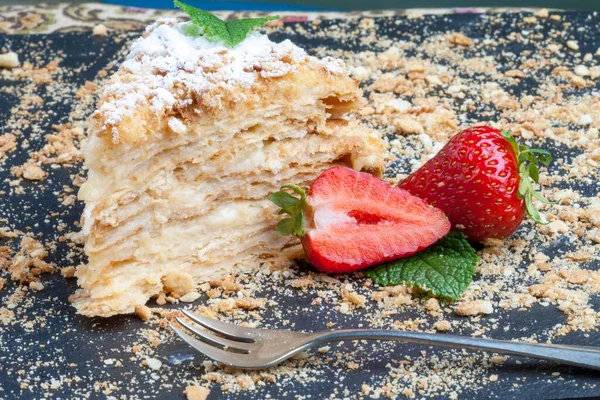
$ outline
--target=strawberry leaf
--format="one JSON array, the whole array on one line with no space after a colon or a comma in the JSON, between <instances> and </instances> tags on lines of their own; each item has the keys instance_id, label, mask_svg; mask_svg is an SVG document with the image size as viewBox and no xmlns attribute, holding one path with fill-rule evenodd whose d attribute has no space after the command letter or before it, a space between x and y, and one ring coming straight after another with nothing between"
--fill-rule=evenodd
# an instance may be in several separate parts
<instances>
[{"instance_id":1,"label":"strawberry leaf","mask_svg":"<svg viewBox=\"0 0 600 400\"><path fill-rule=\"evenodd\" d=\"M413 255L374 267L365 271L366 276L370 278L377 284L381 286L388 286L402 284L406 284L419 287L437 296L457 300L472 281L475 270L475 265L480 260L462 232L452 231L433 245L426 249Z\"/></svg>"},{"instance_id":2,"label":"strawberry leaf","mask_svg":"<svg viewBox=\"0 0 600 400\"><path fill-rule=\"evenodd\" d=\"M531 164L529 164L528 170L528 175L534 182L539 183L539 171L537 167L537 165Z\"/></svg>"},{"instance_id":3,"label":"strawberry leaf","mask_svg":"<svg viewBox=\"0 0 600 400\"><path fill-rule=\"evenodd\" d=\"M278 16L270 16L258 18L250 18L228 21L224 21L217 17L211 13L184 3L178 0L174 0L174 5L184 11L188 14L193 25L192 26L184 25L183 32L190 36L197 36L204 35L209 39L222 41L227 47L233 47L245 40L250 31L255 28L261 26L270 21L278 19Z\"/></svg>"},{"instance_id":4,"label":"strawberry leaf","mask_svg":"<svg viewBox=\"0 0 600 400\"><path fill-rule=\"evenodd\" d=\"M269 200L279 207L284 210L288 210L297 207L298 203L300 203L300 199L297 198L286 192L280 191L273 194L269 196Z\"/></svg>"},{"instance_id":5,"label":"strawberry leaf","mask_svg":"<svg viewBox=\"0 0 600 400\"><path fill-rule=\"evenodd\" d=\"M548 153L541 153L537 156L540 161L544 166L548 166L550 163L552 159L552 156Z\"/></svg>"},{"instance_id":6,"label":"strawberry leaf","mask_svg":"<svg viewBox=\"0 0 600 400\"><path fill-rule=\"evenodd\" d=\"M520 152L519 147L519 145L512 135L511 131L502 130L501 133L503 136L509 143L512 146L515 153L517 156Z\"/></svg>"},{"instance_id":7,"label":"strawberry leaf","mask_svg":"<svg viewBox=\"0 0 600 400\"><path fill-rule=\"evenodd\" d=\"M546 224L548 223L539 213L532 201L532 194L533 193L529 192L525 195L525 202L527 211L531 218L535 221L539 223Z\"/></svg>"},{"instance_id":8,"label":"strawberry leaf","mask_svg":"<svg viewBox=\"0 0 600 400\"><path fill-rule=\"evenodd\" d=\"M287 214L290 216L280 221L275 228L276 232L283 236L290 235L301 237L305 234L304 225L304 211L307 205L306 200L306 194L304 190L297 186L292 184L286 184L282 186L282 190L274 193L267 197L268 199L280 208L279 214ZM300 197L295 197L283 189L290 189Z\"/></svg>"},{"instance_id":9,"label":"strawberry leaf","mask_svg":"<svg viewBox=\"0 0 600 400\"><path fill-rule=\"evenodd\" d=\"M540 214L533 203L533 197L541 201L546 204L554 204L543 197L534 188L532 183L539 183L539 163L547 167L550 163L552 158L550 153L543 149L531 149L524 145L520 145L514 138L511 132L503 130L502 135L510 144L514 151L519 164L519 172L520 178L518 190L518 197L524 199L528 215L536 222L546 224L547 222Z\"/></svg>"},{"instance_id":10,"label":"strawberry leaf","mask_svg":"<svg viewBox=\"0 0 600 400\"><path fill-rule=\"evenodd\" d=\"M278 233L283 236L286 236L294 233L295 231L295 223L294 219L288 217L282 220L276 225L275 230Z\"/></svg>"}]
</instances>

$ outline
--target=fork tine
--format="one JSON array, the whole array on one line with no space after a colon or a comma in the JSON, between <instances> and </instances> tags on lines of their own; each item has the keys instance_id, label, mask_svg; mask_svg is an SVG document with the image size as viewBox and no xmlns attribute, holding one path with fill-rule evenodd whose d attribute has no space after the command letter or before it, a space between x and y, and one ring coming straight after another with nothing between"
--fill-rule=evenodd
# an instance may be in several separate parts
<instances>
[{"instance_id":1,"label":"fork tine","mask_svg":"<svg viewBox=\"0 0 600 400\"><path fill-rule=\"evenodd\" d=\"M232 350L242 352L246 354L253 350L255 350L257 345L253 343L235 341L226 339L212 334L206 331L201 330L194 326L188 323L184 320L178 317L175 318L180 324L193 333L203 341L209 344L219 346L225 346L228 348L224 350Z\"/></svg>"},{"instance_id":2,"label":"fork tine","mask_svg":"<svg viewBox=\"0 0 600 400\"><path fill-rule=\"evenodd\" d=\"M241 327L236 325L221 322L217 320L205 317L187 310L181 310L188 318L207 329L220 334L229 339L230 339L242 342L255 342L254 338L255 336L264 332L264 330L258 329Z\"/></svg>"},{"instance_id":3,"label":"fork tine","mask_svg":"<svg viewBox=\"0 0 600 400\"><path fill-rule=\"evenodd\" d=\"M183 340L193 348L216 361L229 366L235 366L245 368L256 368L255 364L247 355L236 353L226 351L210 345L199 340L189 335L172 324L170 324L171 329Z\"/></svg>"}]
</instances>

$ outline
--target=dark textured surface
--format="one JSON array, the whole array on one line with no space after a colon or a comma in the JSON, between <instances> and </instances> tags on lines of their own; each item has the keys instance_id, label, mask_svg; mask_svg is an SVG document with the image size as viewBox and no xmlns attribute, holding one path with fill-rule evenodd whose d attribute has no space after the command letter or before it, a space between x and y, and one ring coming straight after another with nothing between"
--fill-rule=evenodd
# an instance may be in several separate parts
<instances>
[{"instance_id":1,"label":"dark textured surface","mask_svg":"<svg viewBox=\"0 0 600 400\"><path fill-rule=\"evenodd\" d=\"M89 319L75 314L66 298L75 291L75 281L65 281L58 273L42 278L45 288L42 292L28 295L34 302L27 312L29 320L45 314L45 327L38 326L30 333L19 324L0 327L0 398L13 399L41 398L45 392L60 398L82 397L101 398L106 396L93 389L94 382L108 381L116 383L116 390L110 395L143 398L180 398L187 382L201 376L203 357L174 339L160 346L154 356L167 364L158 373L159 379L151 377L152 372L123 352L123 345L138 339L137 333L145 325L135 317L123 316L106 319ZM388 373L386 364L407 355L417 358L424 347L392 343L359 346L355 351L352 344L343 344L339 349L361 362L361 368L352 372L326 362L317 368L313 382L268 384L257 391L223 394L215 385L210 398L261 399L310 398L314 399L355 397L365 382L375 385ZM597 372L511 357L503 366L493 367L491 371L499 376L499 381L473 390L465 383L459 398L486 399L543 399L576 398L600 395L600 377ZM62 66L73 69L76 73L60 75L65 82L76 86L95 79L97 72L116 57L118 51L128 42L115 43L111 37L94 38L88 34L73 33L34 36L0 36L0 47L8 43L26 59L34 59L31 52L40 54L37 64L45 65L44 56L49 48L64 51ZM1 197L0 217L8 219L10 227L26 231L29 226L49 239L54 237L57 218L44 222L52 211L59 211L59 218L69 226L65 232L73 230L82 210L80 202L66 210L58 206L58 200L52 192L71 182L69 175L77 172L79 167L53 168L43 185L23 183L26 195L5 195ZM364 311L358 310L352 315L329 313L311 304L312 296L278 287L267 287L261 296L277 299L279 312L291 321L287 324L269 308L264 312L264 325L276 327L290 326L300 330L325 330L327 322L335 320L337 328L360 326ZM503 16L500 24L491 29L478 15L458 15L410 20L383 19L378 21L379 29L390 36L402 37L409 32L427 36L447 31L461 31L473 38L481 38L487 34L502 35L523 15ZM565 320L566 316L554 307L536 305L527 312L498 310L492 317L502 320L500 326L487 332L487 338L509 339L541 332ZM583 14L568 14L570 36L578 39L583 52L594 53L600 45L598 18ZM77 376L80 382L64 383L57 390L46 390L32 384L32 390L21 390L16 372L21 367L29 371L33 367L40 382ZM55 115L42 122L49 132L51 124L64 123L76 100L71 96L66 96L57 104L52 105ZM600 334L589 331L589 337L576 333L554 340L559 343L600 346ZM8 191L9 165L22 165L28 154L20 149L13 153L0 173L0 190ZM290 39L307 49L324 45L336 48L349 45L337 43L334 38L308 39L298 34ZM10 109L20 100L0 91L0 121L8 120ZM548 144L549 149L558 157L570 160L579 154L578 148ZM77 264L63 260L68 248L61 244L48 258L60 266ZM558 254L572 249L576 244L558 241L546 249L547 254ZM573 182L573 186L590 196L598 193L598 185ZM536 79L527 79L520 85L509 89L516 92L529 89L528 85L536 85ZM105 365L101 359L116 358L123 361L123 366ZM391 165L405 173L411 168L400 160ZM506 48L514 52L523 51L522 44L507 43ZM40 88L38 95L48 99L46 106L53 103L51 94ZM396 318L404 319L416 316L409 308ZM0 301L4 303L9 290L0 291ZM442 358L448 356L448 351L432 350ZM43 142L31 141L32 150L41 147ZM587 268L598 269L597 261L588 262ZM0 85L20 85L0 79ZM315 360L323 361L326 356L316 353ZM282 34L272 34L276 40L288 37ZM21 142L29 133L25 128ZM490 53L504 50L489 48ZM511 329L507 332L503 329L507 324ZM560 378L551 375L560 371ZM528 48L536 50L533 42ZM527 231L525 225L518 233Z\"/></svg>"}]
</instances>

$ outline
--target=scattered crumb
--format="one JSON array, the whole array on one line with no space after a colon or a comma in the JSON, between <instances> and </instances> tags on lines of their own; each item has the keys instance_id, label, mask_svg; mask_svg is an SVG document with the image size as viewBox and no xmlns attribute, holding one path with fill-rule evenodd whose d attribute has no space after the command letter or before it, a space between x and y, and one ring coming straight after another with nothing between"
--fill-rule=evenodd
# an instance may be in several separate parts
<instances>
[{"instance_id":1,"label":"scattered crumb","mask_svg":"<svg viewBox=\"0 0 600 400\"><path fill-rule=\"evenodd\" d=\"M435 298L430 298L425 302L424 307L426 311L438 311L440 310L440 306L439 301Z\"/></svg>"},{"instance_id":2,"label":"scattered crumb","mask_svg":"<svg viewBox=\"0 0 600 400\"><path fill-rule=\"evenodd\" d=\"M4 158L7 154L8 153L16 149L16 136L13 134L8 133L0 135L0 160L4 159Z\"/></svg>"},{"instance_id":3,"label":"scattered crumb","mask_svg":"<svg viewBox=\"0 0 600 400\"><path fill-rule=\"evenodd\" d=\"M42 243L30 237L25 237L21 240L19 252L14 257L8 267L12 280L24 283L30 283L39 280L39 276L43 273L50 273L54 272L54 266L44 261L44 258L48 255L48 251L44 247Z\"/></svg>"},{"instance_id":4,"label":"scattered crumb","mask_svg":"<svg viewBox=\"0 0 600 400\"><path fill-rule=\"evenodd\" d=\"M569 283L574 284L583 284L588 281L590 276L589 271L585 270L576 270L572 271L562 270L560 272L560 276L566 279Z\"/></svg>"},{"instance_id":5,"label":"scattered crumb","mask_svg":"<svg viewBox=\"0 0 600 400\"><path fill-rule=\"evenodd\" d=\"M355 370L359 368L361 366L358 363L354 362L347 362L346 364L347 368L351 370Z\"/></svg>"},{"instance_id":6,"label":"scattered crumb","mask_svg":"<svg viewBox=\"0 0 600 400\"><path fill-rule=\"evenodd\" d=\"M192 276L187 273L183 272L177 272L175 273L171 273L162 279L164 291L168 293L176 294L182 296L191 292L195 291L196 285Z\"/></svg>"},{"instance_id":7,"label":"scattered crumb","mask_svg":"<svg viewBox=\"0 0 600 400\"><path fill-rule=\"evenodd\" d=\"M497 365L502 365L506 360L506 356L492 356L490 360L492 364Z\"/></svg>"},{"instance_id":8,"label":"scattered crumb","mask_svg":"<svg viewBox=\"0 0 600 400\"><path fill-rule=\"evenodd\" d=\"M36 291L40 291L44 289L44 285L39 281L33 281L29 283L29 286L32 290Z\"/></svg>"},{"instance_id":9,"label":"scattered crumb","mask_svg":"<svg viewBox=\"0 0 600 400\"><path fill-rule=\"evenodd\" d=\"M179 298L179 301L188 303L196 301L201 295L197 292L189 292Z\"/></svg>"},{"instance_id":10,"label":"scattered crumb","mask_svg":"<svg viewBox=\"0 0 600 400\"><path fill-rule=\"evenodd\" d=\"M408 116L402 116L393 120L392 125L395 127L397 132L401 134L420 134L424 133L424 128L419 122L412 118Z\"/></svg>"},{"instance_id":11,"label":"scattered crumb","mask_svg":"<svg viewBox=\"0 0 600 400\"><path fill-rule=\"evenodd\" d=\"M135 309L135 313L142 321L146 321L150 319L152 315L151 309L146 306L137 306Z\"/></svg>"},{"instance_id":12,"label":"scattered crumb","mask_svg":"<svg viewBox=\"0 0 600 400\"><path fill-rule=\"evenodd\" d=\"M456 307L455 311L457 315L462 316L474 316L488 314L493 314L493 307L490 301L484 300L474 300L472 301L466 301L462 302Z\"/></svg>"},{"instance_id":13,"label":"scattered crumb","mask_svg":"<svg viewBox=\"0 0 600 400\"><path fill-rule=\"evenodd\" d=\"M0 68L8 68L6 69L14 68L18 67L20 64L18 56L18 54L14 52L10 52L6 53L0 54Z\"/></svg>"},{"instance_id":14,"label":"scattered crumb","mask_svg":"<svg viewBox=\"0 0 600 400\"><path fill-rule=\"evenodd\" d=\"M69 266L67 267L61 268L61 274L64 278L69 279L74 278L75 276L75 267L71 266Z\"/></svg>"},{"instance_id":15,"label":"scattered crumb","mask_svg":"<svg viewBox=\"0 0 600 400\"><path fill-rule=\"evenodd\" d=\"M342 296L343 299L349 302L349 303L359 307L364 307L364 306L366 302L366 297L363 295L358 294L355 292L351 291L346 288L343 288L341 292Z\"/></svg>"},{"instance_id":16,"label":"scattered crumb","mask_svg":"<svg viewBox=\"0 0 600 400\"><path fill-rule=\"evenodd\" d=\"M159 360L155 358L150 357L146 357L146 358L143 362L144 365L153 370L159 370L162 366L162 362Z\"/></svg>"},{"instance_id":17,"label":"scattered crumb","mask_svg":"<svg viewBox=\"0 0 600 400\"><path fill-rule=\"evenodd\" d=\"M305 289L316 286L317 283L309 276L301 278L295 279L291 281L291 286L295 288Z\"/></svg>"},{"instance_id":18,"label":"scattered crumb","mask_svg":"<svg viewBox=\"0 0 600 400\"><path fill-rule=\"evenodd\" d=\"M468 47L472 45L473 45L473 40L461 33L454 32L449 35L448 36L448 41L453 44Z\"/></svg>"},{"instance_id":19,"label":"scattered crumb","mask_svg":"<svg viewBox=\"0 0 600 400\"><path fill-rule=\"evenodd\" d=\"M566 42L567 48L571 50L575 51L579 50L579 45L577 41L573 40L570 40Z\"/></svg>"},{"instance_id":20,"label":"scattered crumb","mask_svg":"<svg viewBox=\"0 0 600 400\"><path fill-rule=\"evenodd\" d=\"M94 36L104 36L107 34L108 30L108 29L105 25L101 24L97 24L99 25L94 26L92 32Z\"/></svg>"},{"instance_id":21,"label":"scattered crumb","mask_svg":"<svg viewBox=\"0 0 600 400\"><path fill-rule=\"evenodd\" d=\"M451 325L449 321L445 320L441 320L443 321L438 321L434 323L433 328L438 331L442 332L446 332L450 330L451 329Z\"/></svg>"},{"instance_id":22,"label":"scattered crumb","mask_svg":"<svg viewBox=\"0 0 600 400\"><path fill-rule=\"evenodd\" d=\"M18 178L23 178L29 180L36 181L40 181L44 179L46 175L42 168L36 163L31 160L21 166L16 166L11 168L11 171L14 176Z\"/></svg>"},{"instance_id":23,"label":"scattered crumb","mask_svg":"<svg viewBox=\"0 0 600 400\"><path fill-rule=\"evenodd\" d=\"M198 386L197 385L193 386L187 386L184 392L186 396L187 400L207 400L210 393L210 389L202 386Z\"/></svg>"}]
</instances>

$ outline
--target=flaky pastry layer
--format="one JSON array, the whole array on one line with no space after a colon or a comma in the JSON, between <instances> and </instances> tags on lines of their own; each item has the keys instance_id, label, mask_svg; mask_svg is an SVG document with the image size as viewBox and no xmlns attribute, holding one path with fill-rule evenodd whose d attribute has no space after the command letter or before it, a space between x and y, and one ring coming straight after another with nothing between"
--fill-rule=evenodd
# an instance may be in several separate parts
<instances>
[{"instance_id":1,"label":"flaky pastry layer","mask_svg":"<svg viewBox=\"0 0 600 400\"><path fill-rule=\"evenodd\" d=\"M190 68L211 84L186 87L186 76L181 70L162 72L143 60L144 54L135 53L111 79L100 100L98 110L91 117L88 140L84 148L85 163L89 170L87 182L81 187L79 196L87 204L82 218L88 264L77 267L76 274L80 288L70 300L80 313L91 316L105 316L132 312L152 297L164 293L180 296L196 290L196 284L228 274L252 270L266 262L286 263L302 254L298 239L278 236L273 230L280 217L266 197L289 181L306 187L324 170L334 165L345 165L379 174L383 169L384 150L380 136L346 115L360 104L362 94L357 85L337 63L330 60L326 62L308 56L289 42L282 48L269 41L265 48L270 49L272 58L244 72L250 77L225 79L221 86L213 75L220 73ZM169 93L175 100L158 106L151 96L161 78L171 83L183 75ZM120 113L115 111L134 87L140 87L139 99ZM228 58L247 63L253 54L235 53ZM179 35L165 29L176 29L169 24L160 35ZM155 40L156 26L144 40ZM227 71L240 67L224 65L219 66ZM268 68L277 69L278 73L263 73ZM139 48L157 48L156 42ZM132 67L130 61L139 59L139 65ZM263 37L252 39L264 44Z\"/></svg>"}]
</instances>

